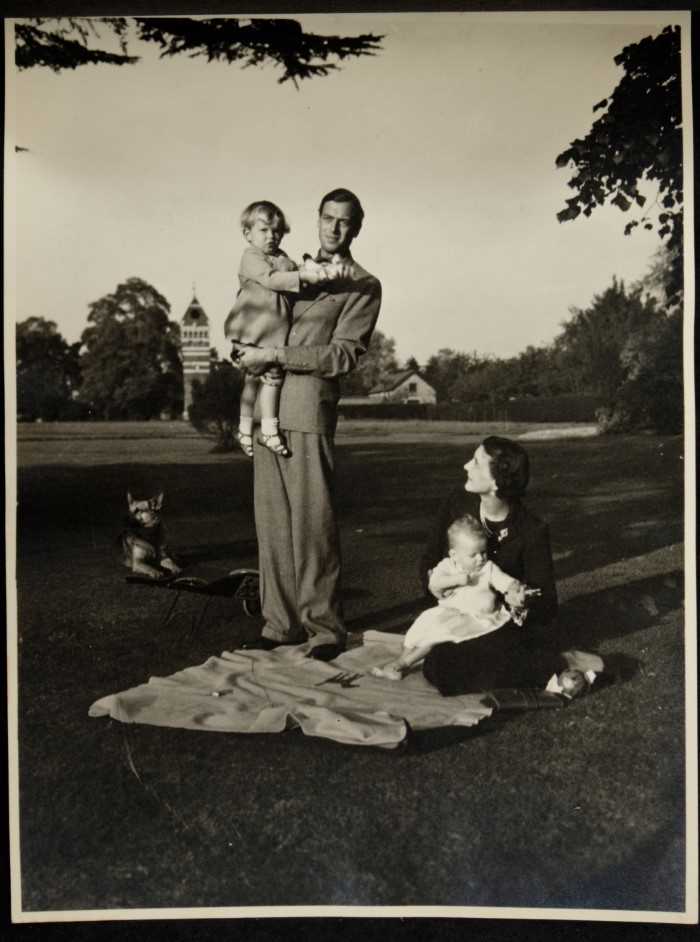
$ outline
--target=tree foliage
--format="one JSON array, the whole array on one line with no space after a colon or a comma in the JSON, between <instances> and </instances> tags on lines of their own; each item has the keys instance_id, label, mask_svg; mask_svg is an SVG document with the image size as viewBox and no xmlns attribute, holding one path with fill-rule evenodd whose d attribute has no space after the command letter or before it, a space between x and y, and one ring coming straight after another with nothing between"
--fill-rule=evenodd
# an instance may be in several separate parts
<instances>
[{"instance_id":1,"label":"tree foliage","mask_svg":"<svg viewBox=\"0 0 700 942\"><path fill-rule=\"evenodd\" d=\"M368 350L360 359L357 368L343 378L341 384L342 394L363 396L368 394L372 389L384 381L399 368L395 353L395 341L376 329L372 335Z\"/></svg>"},{"instance_id":2,"label":"tree foliage","mask_svg":"<svg viewBox=\"0 0 700 942\"><path fill-rule=\"evenodd\" d=\"M35 18L15 24L16 48L16 65L21 69L43 66L58 71L90 63L131 64L139 60L127 51L131 31L138 40L154 44L159 49L161 58L182 54L191 57L205 56L207 60L240 64L244 67L271 65L283 70L277 82L292 81L296 86L300 80L326 75L338 67L337 62L352 57L372 55L381 50L382 36L367 34L352 37L326 36L305 32L298 21L287 19L241 19L225 17L208 19L154 17L140 18L107 17L96 20L66 17L53 18ZM110 33L118 40L119 52L105 50L102 32Z\"/></svg>"},{"instance_id":3,"label":"tree foliage","mask_svg":"<svg viewBox=\"0 0 700 942\"><path fill-rule=\"evenodd\" d=\"M620 431L643 427L665 432L677 432L682 427L683 405L682 361L682 320L679 308L670 308L648 292L651 282L659 278L667 259L662 252L648 279L627 289L623 281L616 279L584 309L573 308L553 343L539 347L529 346L517 356L503 358L443 349L430 358L422 375L436 389L438 402L471 405L479 403L499 408L512 399L552 397L565 395L594 396L603 401L601 424L606 431Z\"/></svg>"},{"instance_id":4,"label":"tree foliage","mask_svg":"<svg viewBox=\"0 0 700 942\"><path fill-rule=\"evenodd\" d=\"M424 379L435 389L438 402L453 402L466 401L464 387L468 374L480 360L477 354L469 354L453 350L449 348L441 348L437 353L430 357L423 372Z\"/></svg>"},{"instance_id":5,"label":"tree foliage","mask_svg":"<svg viewBox=\"0 0 700 942\"><path fill-rule=\"evenodd\" d=\"M229 451L236 447L235 434L238 425L240 396L242 385L241 373L227 361L213 362L210 372L203 381L195 380L192 386L192 402L189 409L189 419L194 428L201 433L216 438L216 451Z\"/></svg>"},{"instance_id":6,"label":"tree foliage","mask_svg":"<svg viewBox=\"0 0 700 942\"><path fill-rule=\"evenodd\" d=\"M179 326L169 319L170 305L158 291L140 278L131 278L117 287L114 292L89 305L88 326L83 332L80 362L83 380L80 395L81 400L89 404L97 416L107 419L151 419L165 413L179 415L182 410L182 370L179 348Z\"/></svg>"},{"instance_id":7,"label":"tree foliage","mask_svg":"<svg viewBox=\"0 0 700 942\"><path fill-rule=\"evenodd\" d=\"M80 371L78 361L78 344L69 345L58 330L55 322L39 317L31 317L17 324L16 331L16 361L17 407L18 415L27 420L39 419L51 421L69 416L74 392L80 384Z\"/></svg>"},{"instance_id":8,"label":"tree foliage","mask_svg":"<svg viewBox=\"0 0 700 942\"><path fill-rule=\"evenodd\" d=\"M657 194L653 204L640 217L630 219L623 228L626 235L639 225L651 230L655 227L673 253L673 263L668 272L667 291L671 299L677 299L682 289L682 252L683 196L680 26L667 26L662 32L625 47L614 60L625 72L610 96L594 105L593 112L602 112L584 138L574 140L556 159L557 167L574 166L575 172L567 185L576 192L556 218L561 222L576 219L581 213L589 217L596 207L609 203L626 212L635 207L645 207L647 200L638 188L643 180L657 185Z\"/></svg>"},{"instance_id":9,"label":"tree foliage","mask_svg":"<svg viewBox=\"0 0 700 942\"><path fill-rule=\"evenodd\" d=\"M561 367L581 387L600 394L612 405L627 379L628 367L625 358L626 347L635 338L646 336L652 331L663 316L659 311L656 300L643 294L642 286L638 285L627 291L623 282L613 278L613 284L601 294L595 296L590 306L584 309L572 308L570 319L562 325L562 330L555 342Z\"/></svg>"}]
</instances>

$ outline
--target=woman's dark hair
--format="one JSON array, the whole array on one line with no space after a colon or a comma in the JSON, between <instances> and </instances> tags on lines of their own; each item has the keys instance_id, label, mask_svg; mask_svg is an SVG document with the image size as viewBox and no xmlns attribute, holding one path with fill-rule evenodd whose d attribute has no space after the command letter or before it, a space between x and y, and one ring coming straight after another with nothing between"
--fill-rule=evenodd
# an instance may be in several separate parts
<instances>
[{"instance_id":1,"label":"woman's dark hair","mask_svg":"<svg viewBox=\"0 0 700 942\"><path fill-rule=\"evenodd\" d=\"M529 481L529 459L526 451L521 445L509 439L496 436L488 436L482 443L484 449L489 456L491 473L497 488L499 496L506 498L518 498L524 495Z\"/></svg>"},{"instance_id":2,"label":"woman's dark hair","mask_svg":"<svg viewBox=\"0 0 700 942\"><path fill-rule=\"evenodd\" d=\"M360 202L357 196L349 190L342 188L338 188L325 195L321 201L319 208L319 215L321 215L325 204L329 202L349 203L352 208L352 214L354 235L358 234L361 228L364 216L364 211Z\"/></svg>"}]
</instances>

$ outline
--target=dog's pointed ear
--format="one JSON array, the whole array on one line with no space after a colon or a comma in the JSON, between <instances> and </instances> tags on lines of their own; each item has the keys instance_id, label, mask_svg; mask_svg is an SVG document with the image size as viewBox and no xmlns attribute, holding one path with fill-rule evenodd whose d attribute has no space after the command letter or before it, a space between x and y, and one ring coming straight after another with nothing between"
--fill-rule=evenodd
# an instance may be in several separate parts
<instances>
[{"instance_id":1,"label":"dog's pointed ear","mask_svg":"<svg viewBox=\"0 0 700 942\"><path fill-rule=\"evenodd\" d=\"M162 509L164 497L164 492L161 491L155 498L155 508L158 512Z\"/></svg>"},{"instance_id":2,"label":"dog's pointed ear","mask_svg":"<svg viewBox=\"0 0 700 942\"><path fill-rule=\"evenodd\" d=\"M127 498L128 506L130 510L133 510L133 506L135 502L130 492L131 491L127 491Z\"/></svg>"}]
</instances>

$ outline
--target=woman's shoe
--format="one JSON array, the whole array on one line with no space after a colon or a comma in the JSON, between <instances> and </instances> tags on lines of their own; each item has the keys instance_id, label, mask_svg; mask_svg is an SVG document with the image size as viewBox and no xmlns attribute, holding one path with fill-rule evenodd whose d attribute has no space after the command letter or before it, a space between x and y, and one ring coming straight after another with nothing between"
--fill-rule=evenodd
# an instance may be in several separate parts
<instances>
[{"instance_id":1,"label":"woman's shoe","mask_svg":"<svg viewBox=\"0 0 700 942\"><path fill-rule=\"evenodd\" d=\"M268 435L261 432L258 440L260 444L279 456L284 457L290 457L291 453L283 436L278 432Z\"/></svg>"},{"instance_id":2,"label":"woman's shoe","mask_svg":"<svg viewBox=\"0 0 700 942\"><path fill-rule=\"evenodd\" d=\"M235 436L242 450L248 457L252 458L254 453L253 446L253 437L249 434L240 431L237 431Z\"/></svg>"}]
</instances>

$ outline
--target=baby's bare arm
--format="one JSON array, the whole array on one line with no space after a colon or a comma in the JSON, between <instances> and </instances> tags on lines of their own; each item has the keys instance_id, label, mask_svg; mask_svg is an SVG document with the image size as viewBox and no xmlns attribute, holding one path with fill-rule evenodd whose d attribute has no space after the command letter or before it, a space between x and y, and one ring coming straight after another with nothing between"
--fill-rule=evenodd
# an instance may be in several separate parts
<instances>
[{"instance_id":1,"label":"baby's bare arm","mask_svg":"<svg viewBox=\"0 0 700 942\"><path fill-rule=\"evenodd\" d=\"M429 591L437 598L441 598L444 594L450 590L463 586L467 584L467 577L465 573L458 572L454 570L449 570L438 565L431 572L429 576L428 585Z\"/></svg>"}]
</instances>

